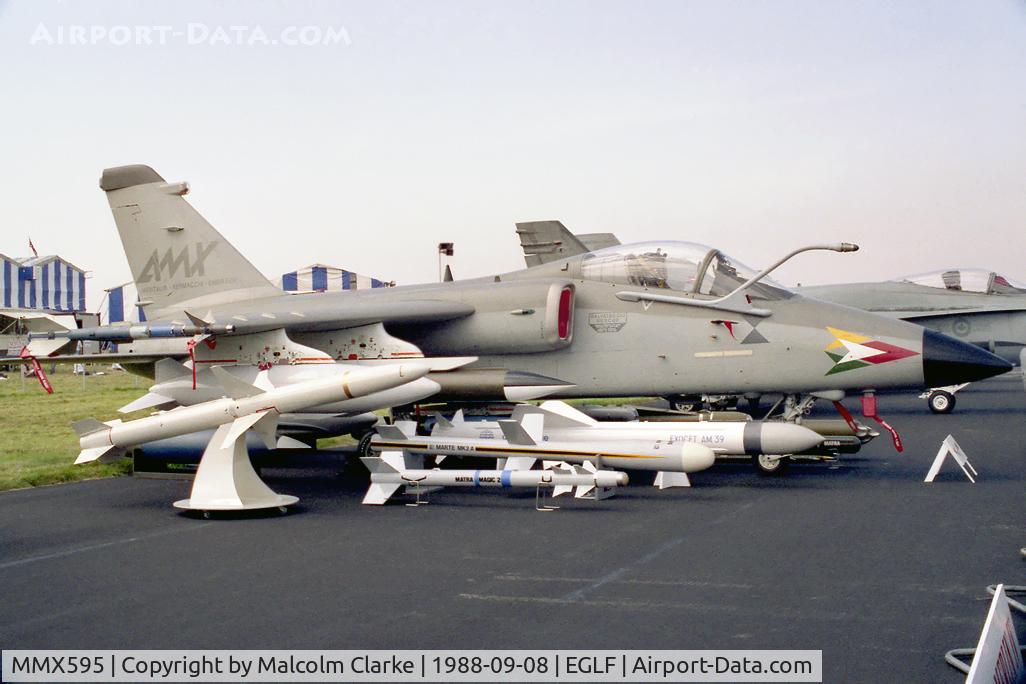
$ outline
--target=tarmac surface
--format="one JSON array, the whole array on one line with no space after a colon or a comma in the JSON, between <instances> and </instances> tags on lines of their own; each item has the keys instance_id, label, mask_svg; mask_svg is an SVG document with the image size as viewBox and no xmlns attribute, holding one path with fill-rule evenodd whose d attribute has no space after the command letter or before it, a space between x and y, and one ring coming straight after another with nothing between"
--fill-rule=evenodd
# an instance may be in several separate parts
<instances>
[{"instance_id":1,"label":"tarmac surface","mask_svg":"<svg viewBox=\"0 0 1026 684\"><path fill-rule=\"evenodd\" d=\"M782 477L760 477L749 464L724 464L692 477L693 488L657 491L642 472L619 496L598 502L558 500L563 509L545 514L534 511L534 490L510 495L479 490L448 490L430 495L431 506L360 506L365 485L356 469L339 478L332 468L266 470L263 477L275 490L302 498L291 513L203 520L175 512L170 503L188 495L189 482L122 478L0 493L0 645L4 648L184 648L823 649L824 681L961 681L963 676L942 661L946 649L975 646L989 603L986 584L1026 584L1026 567L1019 550L1026 545L1026 397L1019 376L1007 376L966 389L952 415L934 416L914 394L880 397L879 413L901 431L907 451L897 455L885 434L853 457L831 464L796 464ZM944 436L952 433L980 473L975 486L949 461L934 485L922 481ZM1026 642L1026 620L1017 615L1020 642Z\"/></svg>"}]
</instances>

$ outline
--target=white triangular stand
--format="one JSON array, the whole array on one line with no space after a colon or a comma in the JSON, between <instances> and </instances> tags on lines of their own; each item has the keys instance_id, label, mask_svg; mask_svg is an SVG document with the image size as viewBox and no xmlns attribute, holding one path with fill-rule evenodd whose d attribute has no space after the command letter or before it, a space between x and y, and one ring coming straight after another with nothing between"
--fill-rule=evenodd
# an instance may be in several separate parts
<instances>
[{"instance_id":1,"label":"white triangular stand","mask_svg":"<svg viewBox=\"0 0 1026 684\"><path fill-rule=\"evenodd\" d=\"M691 487L687 473L679 472L658 471L653 484L661 490L663 489L677 487Z\"/></svg>"},{"instance_id":2,"label":"white triangular stand","mask_svg":"<svg viewBox=\"0 0 1026 684\"><path fill-rule=\"evenodd\" d=\"M299 501L298 497L274 493L259 477L250 462L245 436L235 440L233 444L225 448L221 447L232 426L231 422L219 427L210 441L200 461L192 488L190 498L174 502L176 508L189 510L210 511L249 510L271 508L284 508Z\"/></svg>"},{"instance_id":3,"label":"white triangular stand","mask_svg":"<svg viewBox=\"0 0 1026 684\"><path fill-rule=\"evenodd\" d=\"M950 433L943 441L941 446L926 476L924 482L931 483L939 473L944 462L949 454L953 457L971 483L975 483L974 476L978 476L978 473L969 461L965 453Z\"/></svg>"}]
</instances>

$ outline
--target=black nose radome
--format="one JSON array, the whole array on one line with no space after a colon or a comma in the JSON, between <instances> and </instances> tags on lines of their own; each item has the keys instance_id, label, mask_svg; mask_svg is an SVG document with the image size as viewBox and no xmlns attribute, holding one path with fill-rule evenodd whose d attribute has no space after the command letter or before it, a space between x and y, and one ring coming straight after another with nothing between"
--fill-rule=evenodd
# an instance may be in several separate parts
<instances>
[{"instance_id":1,"label":"black nose radome","mask_svg":"<svg viewBox=\"0 0 1026 684\"><path fill-rule=\"evenodd\" d=\"M1004 373L1012 368L1011 364L997 356L977 346L965 343L943 334L927 329L923 337L923 364L924 380L927 387L939 387L980 380Z\"/></svg>"}]
</instances>

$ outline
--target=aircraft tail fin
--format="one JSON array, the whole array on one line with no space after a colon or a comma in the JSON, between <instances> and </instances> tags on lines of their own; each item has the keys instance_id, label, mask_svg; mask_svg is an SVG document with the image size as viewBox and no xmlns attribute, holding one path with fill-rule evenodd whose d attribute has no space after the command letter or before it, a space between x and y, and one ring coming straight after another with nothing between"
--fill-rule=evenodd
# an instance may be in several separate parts
<instances>
[{"instance_id":1,"label":"aircraft tail fin","mask_svg":"<svg viewBox=\"0 0 1026 684\"><path fill-rule=\"evenodd\" d=\"M189 187L185 182L168 183L153 169L143 164L104 169L99 185L106 193L136 285L141 304L153 308L145 310L148 318L153 319L164 313L178 312L187 306L198 308L277 295L282 293L268 280L184 199Z\"/></svg>"},{"instance_id":2,"label":"aircraft tail fin","mask_svg":"<svg viewBox=\"0 0 1026 684\"><path fill-rule=\"evenodd\" d=\"M560 221L554 220L522 222L516 224L516 231L519 237L527 266L532 267L569 257L586 253L589 251L582 242L575 237Z\"/></svg>"}]
</instances>

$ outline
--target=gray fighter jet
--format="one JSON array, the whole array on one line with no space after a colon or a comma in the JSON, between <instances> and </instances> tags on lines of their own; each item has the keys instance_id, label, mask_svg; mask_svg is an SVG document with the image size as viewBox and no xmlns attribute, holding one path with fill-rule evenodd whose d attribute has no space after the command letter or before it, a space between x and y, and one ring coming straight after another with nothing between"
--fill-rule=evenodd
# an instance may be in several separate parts
<instances>
[{"instance_id":1,"label":"gray fighter jet","mask_svg":"<svg viewBox=\"0 0 1026 684\"><path fill-rule=\"evenodd\" d=\"M524 270L476 279L359 291L288 294L276 288L186 201L187 183L168 183L150 167L139 165L105 169L99 184L109 200L148 322L50 333L32 339L27 355L56 354L66 342L90 338L131 344L123 355L150 363L163 356L192 357L197 390L205 385L204 369L215 365L249 368L287 367L300 371L304 364L340 360L369 363L428 356L479 357L472 366L427 376L441 387L439 396L493 399L781 392L788 395L790 417L799 416L817 397L838 400L846 394L882 389L930 387L980 379L1007 371L1009 363L981 348L910 323L801 296L769 280L768 273L795 254L812 249L854 251L855 245L804 246L757 273L716 249L692 243L667 241L620 245L610 236L585 236ZM196 391L198 402L210 394Z\"/></svg>"},{"instance_id":2,"label":"gray fighter jet","mask_svg":"<svg viewBox=\"0 0 1026 684\"><path fill-rule=\"evenodd\" d=\"M1026 286L992 271L983 269L949 269L903 277L890 282L855 283L795 288L804 295L912 322L987 350L1014 364L1021 365L1026 347ZM949 413L955 406L955 394L967 381L942 387L934 386L926 396L931 410L937 413Z\"/></svg>"}]
</instances>

